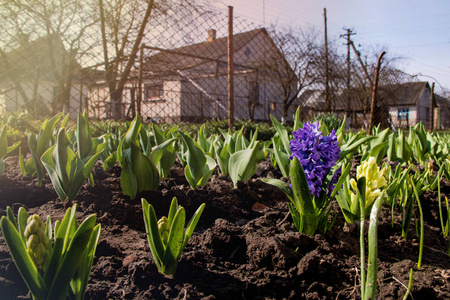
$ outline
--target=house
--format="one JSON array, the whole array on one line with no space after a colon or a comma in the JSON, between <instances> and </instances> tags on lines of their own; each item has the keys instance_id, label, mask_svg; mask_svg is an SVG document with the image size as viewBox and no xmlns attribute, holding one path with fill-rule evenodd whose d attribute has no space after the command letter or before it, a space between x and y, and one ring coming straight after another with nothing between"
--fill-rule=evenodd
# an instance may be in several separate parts
<instances>
[{"instance_id":1,"label":"house","mask_svg":"<svg viewBox=\"0 0 450 300\"><path fill-rule=\"evenodd\" d=\"M329 99L329 110L327 110L327 106L325 102L325 93L324 89L312 89L304 90L299 96L299 100L301 112L301 119L310 120L318 114L332 112L342 118L346 115L349 126L356 128L359 128L368 124L367 120L370 110L370 98L371 92L365 87L357 87L350 89L330 90Z\"/></svg>"},{"instance_id":2,"label":"house","mask_svg":"<svg viewBox=\"0 0 450 300\"><path fill-rule=\"evenodd\" d=\"M407 83L382 85L378 87L374 118L376 124L381 123L383 127L390 126L394 128L407 128L421 122L429 129L430 124L431 94L430 85L426 82L405 82ZM352 127L357 127L368 124L367 120L369 116L372 95L370 90L364 87L338 91L333 94L331 101L331 109L338 114L344 115L345 113L351 120ZM324 105L323 91L317 90L307 90L299 96L303 112L311 115L316 112L322 112ZM448 100L435 94L435 100L433 104L434 114L434 128L440 128L448 126L447 122L449 110Z\"/></svg>"},{"instance_id":3,"label":"house","mask_svg":"<svg viewBox=\"0 0 450 300\"><path fill-rule=\"evenodd\" d=\"M19 45L16 49L6 52L0 51L0 106L4 112L21 111L26 111L37 117L46 117L56 112L63 111L70 113L72 118L76 118L76 113L87 107L86 99L88 92L82 77L78 63L71 58L69 53L65 48L59 36L52 34L29 41L28 35L20 35L19 40Z\"/></svg>"},{"instance_id":4,"label":"house","mask_svg":"<svg viewBox=\"0 0 450 300\"><path fill-rule=\"evenodd\" d=\"M434 94L434 98L436 102L437 109L435 110L434 119L435 124L434 127L436 129L449 129L450 127L450 103L449 99L448 99L436 94Z\"/></svg>"},{"instance_id":5,"label":"house","mask_svg":"<svg viewBox=\"0 0 450 300\"><path fill-rule=\"evenodd\" d=\"M381 86L378 91L380 106L385 106L388 111L388 120L393 127L407 128L421 122L429 129L430 124L431 94L431 89L428 82L408 82L406 83ZM434 116L438 115L439 112L436 108L436 101L433 105L435 111Z\"/></svg>"},{"instance_id":6,"label":"house","mask_svg":"<svg viewBox=\"0 0 450 300\"><path fill-rule=\"evenodd\" d=\"M167 122L194 121L212 118L226 118L228 114L228 108L227 95L228 91L227 70L227 37L216 38L216 31L212 29L208 31L207 41L170 50L148 47L153 52L135 72L127 85L123 102L132 104L138 97L139 86L142 91L142 100L137 106L144 120ZM282 108L283 90L269 69L264 65L268 59L285 60L265 28L259 28L254 30L233 35L234 51L234 115L235 119L270 120L269 114L281 119ZM124 111L125 115L131 109L125 107Z\"/></svg>"}]
</instances>

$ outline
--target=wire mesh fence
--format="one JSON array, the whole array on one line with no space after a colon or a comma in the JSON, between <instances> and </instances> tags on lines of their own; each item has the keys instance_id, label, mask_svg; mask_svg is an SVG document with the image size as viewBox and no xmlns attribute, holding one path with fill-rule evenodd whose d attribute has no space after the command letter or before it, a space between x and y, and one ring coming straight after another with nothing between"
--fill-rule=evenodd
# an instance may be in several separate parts
<instances>
[{"instance_id":1,"label":"wire mesh fence","mask_svg":"<svg viewBox=\"0 0 450 300\"><path fill-rule=\"evenodd\" d=\"M426 127L450 128L448 98L444 89L395 69L388 60L382 60L375 97L373 100L377 57L359 53L350 38L326 43L323 32L275 26L264 28L241 18L232 17L231 11L220 11L204 3L184 1L112 1L56 0L44 2L12 0L0 6L0 14L2 18L0 45L0 113L26 112L36 118L46 118L64 110L74 119L78 113L86 109L91 119L129 120L139 114L145 122L171 123L182 122L202 122L206 120L231 118L245 120L270 121L270 114L285 121L291 121L294 113L299 108L302 120L308 120L320 113L333 113L341 117L346 116L349 128L367 128L370 122L395 129L410 126L422 121Z\"/></svg>"}]
</instances>

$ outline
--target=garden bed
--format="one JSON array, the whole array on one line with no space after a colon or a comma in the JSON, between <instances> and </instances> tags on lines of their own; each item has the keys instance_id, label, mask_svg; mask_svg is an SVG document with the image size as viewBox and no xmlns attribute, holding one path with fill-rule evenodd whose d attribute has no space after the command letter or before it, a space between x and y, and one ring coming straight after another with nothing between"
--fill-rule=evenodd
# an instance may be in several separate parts
<instances>
[{"instance_id":1,"label":"garden bed","mask_svg":"<svg viewBox=\"0 0 450 300\"><path fill-rule=\"evenodd\" d=\"M94 169L95 187L86 183L74 202L78 204L78 218L79 222L90 214L96 213L102 230L85 299L359 299L359 226L346 224L336 203L334 213L337 217L333 228L324 235L309 236L296 232L288 213L288 199L282 191L259 180L266 177L281 177L268 160L259 164L257 174L246 182L239 182L236 189L228 177L215 174L204 187L192 190L184 177L183 169L179 165L173 166L170 178L160 182L158 190L141 193L133 200L123 194L120 187L120 166L104 172L99 162ZM196 230L182 256L175 276L171 278L159 274L153 261L146 236L141 206L141 196L154 206L158 216L167 215L171 199L176 196L180 205L185 206L188 219L202 202L207 204ZM378 240L379 252L378 293L379 299L401 299L406 292L410 268L416 268L419 251L419 243L413 218L407 240L401 237L401 216L394 210L393 227L390 207L384 206L381 215ZM448 253L449 239L442 236L438 211L437 192L427 192L421 196L425 225L424 253L421 270L414 269L412 296L416 299L450 299L450 259ZM5 158L6 172L0 179L0 215L6 215L6 206L12 206L15 213L21 205L31 213L37 213L43 217L51 215L53 220L61 219L67 209L72 203L60 201L47 176L41 188L36 187L36 178L21 176L17 157ZM26 287L11 258L2 236L0 242L0 299L31 298ZM450 196L450 183L443 179L441 183L441 194Z\"/></svg>"}]
</instances>

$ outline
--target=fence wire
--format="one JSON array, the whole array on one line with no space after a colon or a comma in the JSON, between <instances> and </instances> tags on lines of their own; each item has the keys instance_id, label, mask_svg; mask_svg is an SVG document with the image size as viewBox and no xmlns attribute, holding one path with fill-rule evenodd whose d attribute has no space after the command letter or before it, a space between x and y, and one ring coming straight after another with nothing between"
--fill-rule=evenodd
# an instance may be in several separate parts
<instances>
[{"instance_id":1,"label":"fence wire","mask_svg":"<svg viewBox=\"0 0 450 300\"><path fill-rule=\"evenodd\" d=\"M393 67L388 59L382 61L376 95L372 104L377 55L359 53L349 39L325 43L323 32L280 26L261 27L241 18L237 18L198 1L119 1L56 0L43 2L12 0L0 6L0 15L3 21L0 25L0 110L2 114L14 112L27 113L36 119L49 117L62 111L68 113L74 120L78 112L87 110L91 120L128 120L139 114L145 122L172 123L188 121L200 123L210 119L225 119L231 117L242 120L270 121L270 114L285 121L291 121L295 111L299 108L302 120L309 120L318 114L333 113L340 117L346 116L349 128L367 128L372 115L373 124L395 129L408 127L422 121L427 128L443 129L450 127L448 95L441 86L422 81Z\"/></svg>"}]
</instances>

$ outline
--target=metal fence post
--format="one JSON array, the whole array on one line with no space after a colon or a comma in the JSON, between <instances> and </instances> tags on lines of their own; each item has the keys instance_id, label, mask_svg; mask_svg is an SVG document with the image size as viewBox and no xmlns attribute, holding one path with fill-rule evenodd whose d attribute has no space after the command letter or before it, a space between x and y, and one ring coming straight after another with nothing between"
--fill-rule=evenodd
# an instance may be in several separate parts
<instances>
[{"instance_id":1,"label":"metal fence post","mask_svg":"<svg viewBox=\"0 0 450 300\"><path fill-rule=\"evenodd\" d=\"M431 89L430 102L430 132L433 132L434 128L434 90L435 84L433 81Z\"/></svg>"},{"instance_id":2,"label":"metal fence post","mask_svg":"<svg viewBox=\"0 0 450 300\"><path fill-rule=\"evenodd\" d=\"M372 133L372 129L374 121L374 115L375 105L377 90L379 75L381 64L381 60L383 56L384 56L386 52L384 51L379 55L376 68L375 78L373 86L372 100L371 105L370 119L369 126L368 134L371 135Z\"/></svg>"},{"instance_id":3,"label":"metal fence post","mask_svg":"<svg viewBox=\"0 0 450 300\"><path fill-rule=\"evenodd\" d=\"M228 5L228 125L231 129L234 123L234 71L233 50L234 52L233 45L233 7Z\"/></svg>"}]
</instances>

